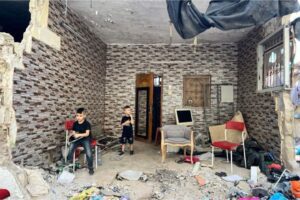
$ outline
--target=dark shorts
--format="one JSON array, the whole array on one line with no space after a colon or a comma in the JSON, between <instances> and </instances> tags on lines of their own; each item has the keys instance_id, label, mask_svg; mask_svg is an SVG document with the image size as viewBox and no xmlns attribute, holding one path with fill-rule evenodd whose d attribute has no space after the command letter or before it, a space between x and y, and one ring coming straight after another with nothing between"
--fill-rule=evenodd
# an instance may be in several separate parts
<instances>
[{"instance_id":1,"label":"dark shorts","mask_svg":"<svg viewBox=\"0 0 300 200\"><path fill-rule=\"evenodd\" d=\"M127 144L125 143L132 144L133 144L133 135L122 135L122 137L120 137L120 143L123 144Z\"/></svg>"}]
</instances>

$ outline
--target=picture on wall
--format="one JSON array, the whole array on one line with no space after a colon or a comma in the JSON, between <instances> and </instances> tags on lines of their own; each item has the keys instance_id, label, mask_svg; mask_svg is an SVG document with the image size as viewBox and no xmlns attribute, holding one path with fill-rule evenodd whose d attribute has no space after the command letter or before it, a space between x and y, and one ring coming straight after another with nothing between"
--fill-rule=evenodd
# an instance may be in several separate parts
<instances>
[{"instance_id":1,"label":"picture on wall","mask_svg":"<svg viewBox=\"0 0 300 200\"><path fill-rule=\"evenodd\" d=\"M187 76L183 76L183 106L194 107L209 107L210 105L210 97L211 93L210 89L211 77L210 75L185 75Z\"/></svg>"}]
</instances>

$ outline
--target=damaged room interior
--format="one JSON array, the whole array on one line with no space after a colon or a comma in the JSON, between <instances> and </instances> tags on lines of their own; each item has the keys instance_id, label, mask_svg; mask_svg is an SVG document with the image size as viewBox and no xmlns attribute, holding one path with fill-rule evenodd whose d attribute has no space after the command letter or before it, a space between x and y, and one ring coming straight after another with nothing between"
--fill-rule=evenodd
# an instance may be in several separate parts
<instances>
[{"instance_id":1,"label":"damaged room interior","mask_svg":"<svg viewBox=\"0 0 300 200\"><path fill-rule=\"evenodd\" d=\"M251 1L247 0L79 0L0 0L0 199L17 200L185 200L287 200L300 199L300 0Z\"/></svg>"}]
</instances>

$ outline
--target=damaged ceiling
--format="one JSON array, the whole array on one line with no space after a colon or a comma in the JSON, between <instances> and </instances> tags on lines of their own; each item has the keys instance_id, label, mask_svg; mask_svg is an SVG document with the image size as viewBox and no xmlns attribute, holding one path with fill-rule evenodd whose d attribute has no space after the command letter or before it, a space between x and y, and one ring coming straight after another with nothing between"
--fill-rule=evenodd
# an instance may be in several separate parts
<instances>
[{"instance_id":1,"label":"damaged ceiling","mask_svg":"<svg viewBox=\"0 0 300 200\"><path fill-rule=\"evenodd\" d=\"M69 7L78 13L86 20L96 27L101 38L105 42L109 44L117 43L130 44L145 44L168 43L170 42L169 24L169 17L167 11L165 0L68 0L67 3ZM236 42L245 37L251 28L227 31L223 31L213 28L197 36L199 42ZM209 0L194 0L193 2L201 12L205 12L209 4ZM173 27L173 43L192 43L192 40L182 40Z\"/></svg>"}]
</instances>

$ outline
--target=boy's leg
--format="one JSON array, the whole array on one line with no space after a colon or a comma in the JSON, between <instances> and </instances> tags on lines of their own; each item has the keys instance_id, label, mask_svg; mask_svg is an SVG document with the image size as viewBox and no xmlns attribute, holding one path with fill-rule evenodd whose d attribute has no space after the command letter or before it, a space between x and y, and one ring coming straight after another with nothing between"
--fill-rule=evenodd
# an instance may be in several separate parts
<instances>
[{"instance_id":1,"label":"boy's leg","mask_svg":"<svg viewBox=\"0 0 300 200\"><path fill-rule=\"evenodd\" d=\"M88 168L89 170L93 170L93 160L92 151L90 143L90 141L87 137L86 139L82 139L82 144L84 148L87 159L88 164ZM97 153L96 151L95 153Z\"/></svg>"},{"instance_id":2,"label":"boy's leg","mask_svg":"<svg viewBox=\"0 0 300 200\"><path fill-rule=\"evenodd\" d=\"M75 151L79 144L78 140L77 142L74 142L70 144L70 146L67 158L68 161L72 162L73 160L74 151Z\"/></svg>"},{"instance_id":3,"label":"boy's leg","mask_svg":"<svg viewBox=\"0 0 300 200\"><path fill-rule=\"evenodd\" d=\"M121 149L121 153L120 151L119 155L123 155L125 151L126 137L125 137L122 135L121 139L120 137Z\"/></svg>"},{"instance_id":4,"label":"boy's leg","mask_svg":"<svg viewBox=\"0 0 300 200\"><path fill-rule=\"evenodd\" d=\"M133 136L132 136L128 138L128 142L130 145L130 155L133 155L133 151L134 153L133 148Z\"/></svg>"}]
</instances>

